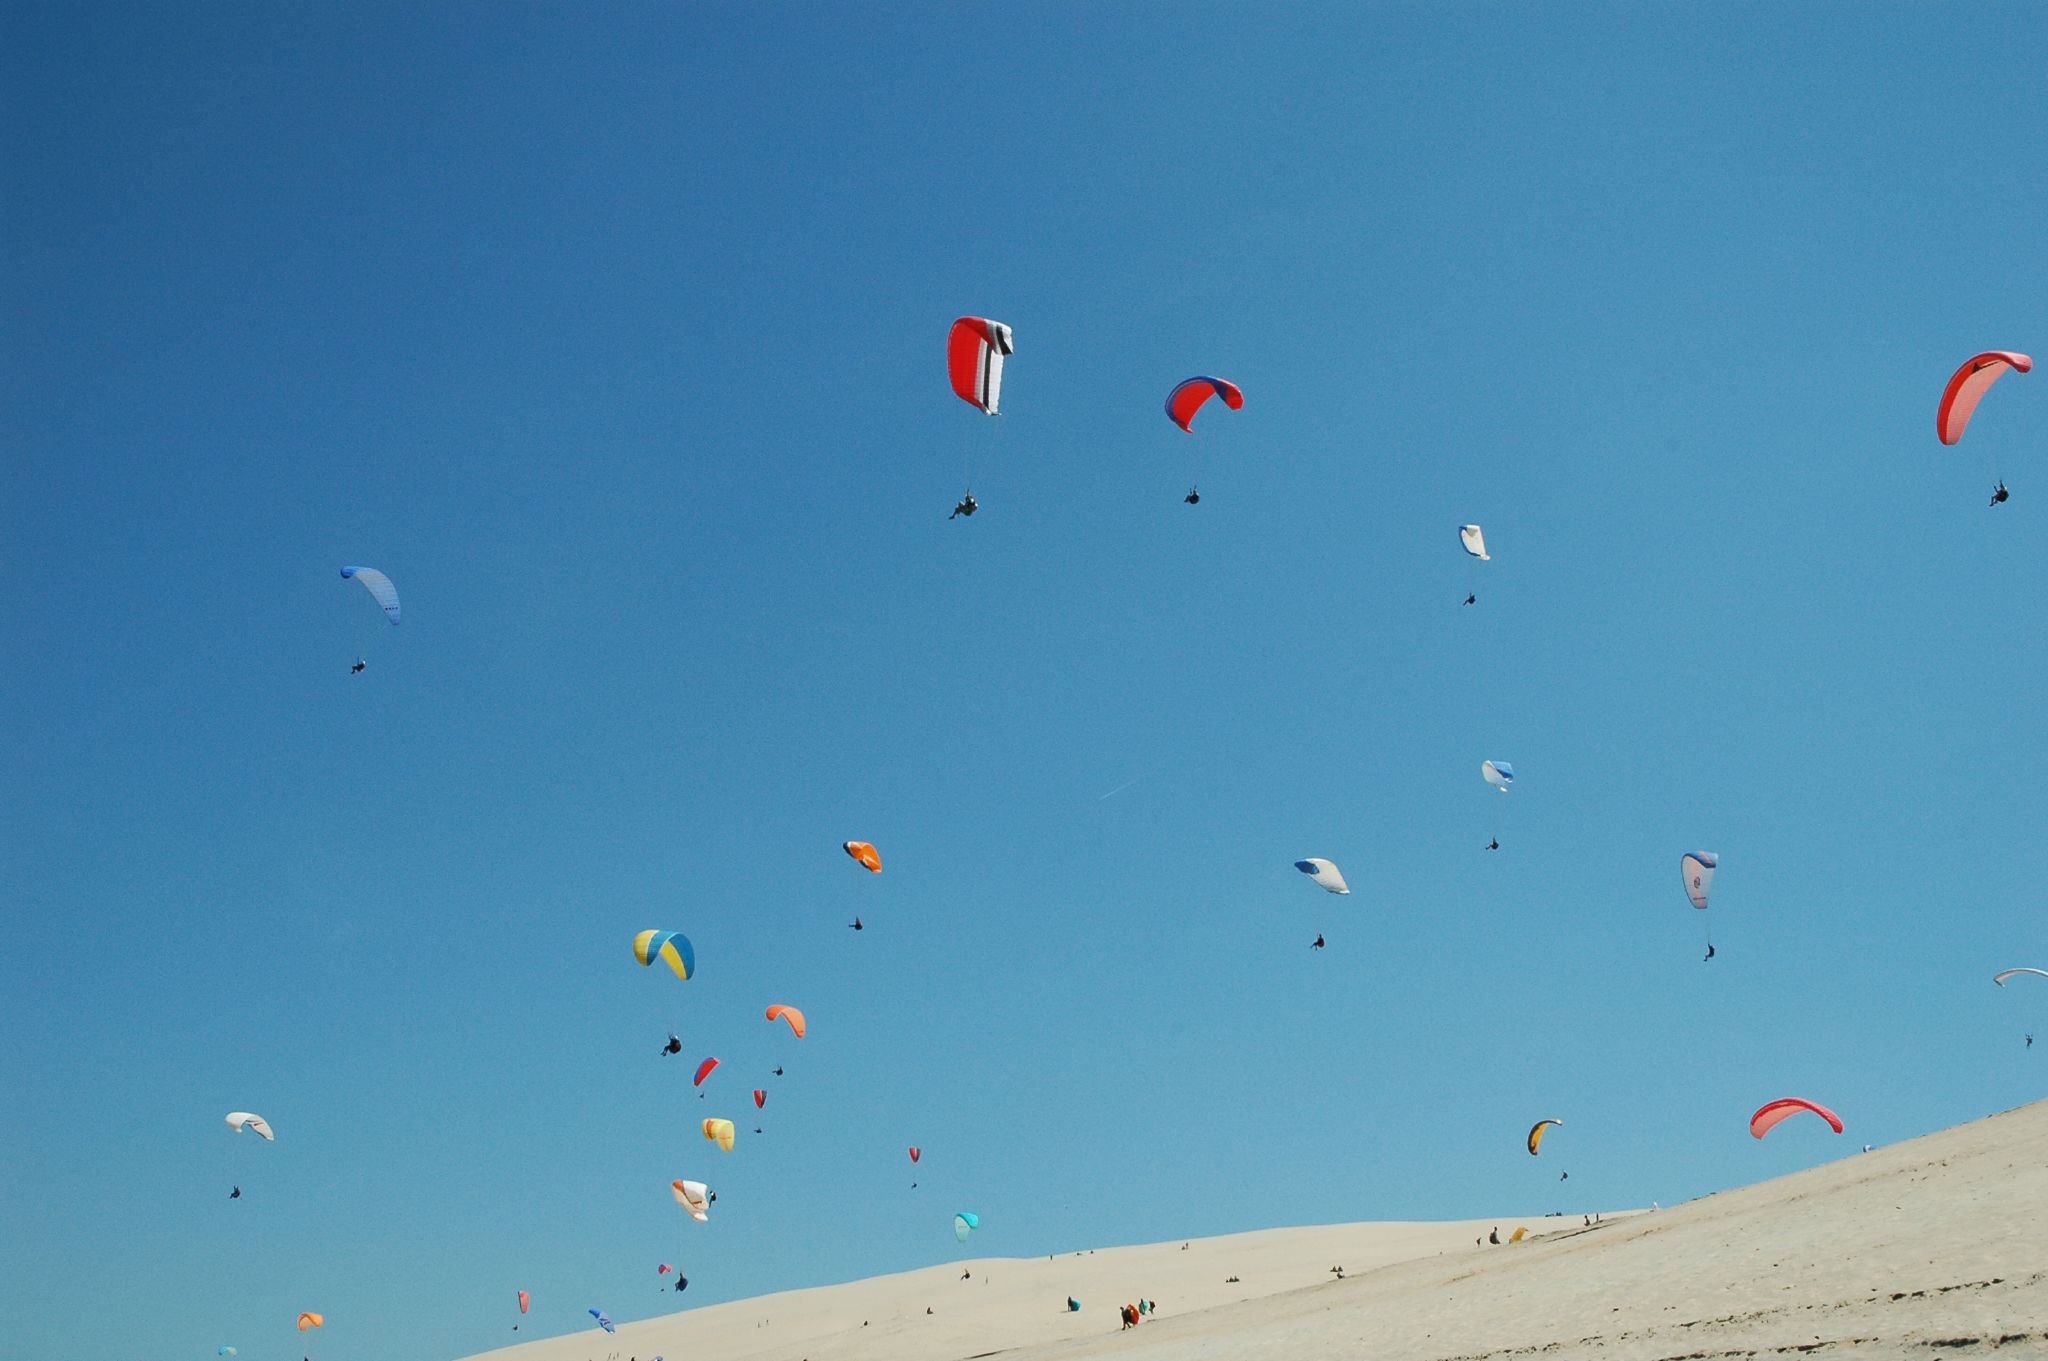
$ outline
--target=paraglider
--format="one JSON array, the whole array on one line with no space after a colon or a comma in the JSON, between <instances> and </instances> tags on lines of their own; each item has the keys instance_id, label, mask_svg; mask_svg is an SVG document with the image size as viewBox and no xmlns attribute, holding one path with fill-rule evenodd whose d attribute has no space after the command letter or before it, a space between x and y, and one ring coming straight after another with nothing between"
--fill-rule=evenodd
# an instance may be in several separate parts
<instances>
[{"instance_id":1,"label":"paraglider","mask_svg":"<svg viewBox=\"0 0 2048 1361\"><path fill-rule=\"evenodd\" d=\"M596 1321L597 1325L607 1333L615 1333L616 1329L614 1324L601 1309L592 1308L587 1311Z\"/></svg>"},{"instance_id":2,"label":"paraglider","mask_svg":"<svg viewBox=\"0 0 2048 1361\"><path fill-rule=\"evenodd\" d=\"M1516 778L1511 764L1504 761L1485 760L1482 764L1482 776L1489 785L1505 794Z\"/></svg>"},{"instance_id":3,"label":"paraglider","mask_svg":"<svg viewBox=\"0 0 2048 1361\"><path fill-rule=\"evenodd\" d=\"M528 1314L530 1303L530 1296L528 1291L522 1289L516 1292L519 1311L522 1315Z\"/></svg>"},{"instance_id":4,"label":"paraglider","mask_svg":"<svg viewBox=\"0 0 2048 1361\"><path fill-rule=\"evenodd\" d=\"M241 1198L241 1191L238 1185L232 1186L230 1200Z\"/></svg>"},{"instance_id":5,"label":"paraglider","mask_svg":"<svg viewBox=\"0 0 2048 1361\"><path fill-rule=\"evenodd\" d=\"M2015 352L1991 351L1975 355L1955 371L1944 389L1937 412L1937 434L1943 445L1954 445L1960 441L1979 402L1992 385L2008 372L2028 373L2033 364L2029 356Z\"/></svg>"},{"instance_id":6,"label":"paraglider","mask_svg":"<svg viewBox=\"0 0 2048 1361\"><path fill-rule=\"evenodd\" d=\"M707 1057L697 1068L693 1081L693 1086L700 1087L713 1070L719 1065L720 1060L715 1057Z\"/></svg>"},{"instance_id":7,"label":"paraglider","mask_svg":"<svg viewBox=\"0 0 2048 1361\"><path fill-rule=\"evenodd\" d=\"M979 1228L979 1216L971 1212L960 1212L953 1217L953 1228L957 1241L963 1244L967 1242L970 1234Z\"/></svg>"},{"instance_id":8,"label":"paraglider","mask_svg":"<svg viewBox=\"0 0 2048 1361\"><path fill-rule=\"evenodd\" d=\"M1179 384L1170 392L1165 404L1166 413L1176 426L1192 436L1192 422L1203 405L1213 397L1221 397L1230 410L1242 409L1244 402L1242 391L1234 384L1224 379L1204 375L1188 379ZM1185 505L1199 505L1199 465L1197 482L1183 498Z\"/></svg>"},{"instance_id":9,"label":"paraglider","mask_svg":"<svg viewBox=\"0 0 2048 1361\"><path fill-rule=\"evenodd\" d=\"M1460 543L1472 561L1468 563L1468 594L1462 603L1467 606L1476 604L1476 588L1477 562L1490 561L1481 526L1473 523L1459 526Z\"/></svg>"},{"instance_id":10,"label":"paraglider","mask_svg":"<svg viewBox=\"0 0 2048 1361\"><path fill-rule=\"evenodd\" d=\"M661 1052L665 1057L679 1054L682 1050L682 1045L678 1036L670 1032L668 1039Z\"/></svg>"},{"instance_id":11,"label":"paraglider","mask_svg":"<svg viewBox=\"0 0 2048 1361\"><path fill-rule=\"evenodd\" d=\"M806 1021L804 1015L798 1008L782 1004L768 1006L765 1015L765 1019L772 1022L778 1019L784 1020L797 1039L803 1039L806 1033Z\"/></svg>"},{"instance_id":12,"label":"paraglider","mask_svg":"<svg viewBox=\"0 0 2048 1361\"><path fill-rule=\"evenodd\" d=\"M2030 975L2048 979L2048 972L2041 969L2028 967L2021 967L2004 970L1994 976L1993 980L1996 985L2003 986L2006 980L2013 977L2023 975Z\"/></svg>"},{"instance_id":13,"label":"paraglider","mask_svg":"<svg viewBox=\"0 0 2048 1361\"><path fill-rule=\"evenodd\" d=\"M710 1141L716 1142L723 1151L731 1151L734 1146L736 1134L733 1122L727 1119L707 1118L702 1122L703 1136Z\"/></svg>"},{"instance_id":14,"label":"paraglider","mask_svg":"<svg viewBox=\"0 0 2048 1361\"><path fill-rule=\"evenodd\" d=\"M1332 861L1320 858L1310 858L1294 862L1294 867L1328 892L1339 895L1348 895L1350 891L1343 875Z\"/></svg>"},{"instance_id":15,"label":"paraglider","mask_svg":"<svg viewBox=\"0 0 2048 1361\"><path fill-rule=\"evenodd\" d=\"M766 1093L764 1089L754 1089L753 1094L754 1102L758 1109L764 1108L765 1104Z\"/></svg>"},{"instance_id":16,"label":"paraglider","mask_svg":"<svg viewBox=\"0 0 2048 1361\"><path fill-rule=\"evenodd\" d=\"M1937 412L1937 435L1943 445L1954 445L1960 441L1979 402L1994 383L2008 372L2027 373L2033 365L2029 356L2015 352L1993 351L1979 354L1966 361L1952 376L1945 388ZM1995 484L1989 503L1994 507L2008 500L2009 493L1993 462L1992 470Z\"/></svg>"},{"instance_id":17,"label":"paraglider","mask_svg":"<svg viewBox=\"0 0 2048 1361\"><path fill-rule=\"evenodd\" d=\"M246 1130L257 1134L263 1141L272 1142L275 1138L272 1128L262 1117L246 1111L229 1112L225 1118L225 1122L238 1133Z\"/></svg>"},{"instance_id":18,"label":"paraglider","mask_svg":"<svg viewBox=\"0 0 2048 1361\"><path fill-rule=\"evenodd\" d=\"M1004 358L1014 352L1012 328L986 318L960 317L953 322L948 335L948 368L952 389L959 398L992 417L999 415ZM967 491L948 518L972 517L979 507L972 494L973 460L970 454L966 468ZM993 434L983 436L984 445L993 441Z\"/></svg>"},{"instance_id":19,"label":"paraglider","mask_svg":"<svg viewBox=\"0 0 2048 1361\"><path fill-rule=\"evenodd\" d=\"M324 1327L324 1315L316 1312L302 1312L297 1316L296 1327L302 1333L314 1328Z\"/></svg>"},{"instance_id":20,"label":"paraglider","mask_svg":"<svg viewBox=\"0 0 2048 1361\"><path fill-rule=\"evenodd\" d=\"M650 929L639 932L634 938L633 951L635 959L643 966L651 966L657 958L666 963L679 979L688 980L695 972L694 950L686 937L677 932Z\"/></svg>"},{"instance_id":21,"label":"paraglider","mask_svg":"<svg viewBox=\"0 0 2048 1361\"><path fill-rule=\"evenodd\" d=\"M908 1151L909 1160L914 1164L919 1163L921 1156L921 1148L917 1146L909 1146Z\"/></svg>"},{"instance_id":22,"label":"paraglider","mask_svg":"<svg viewBox=\"0 0 2048 1361\"><path fill-rule=\"evenodd\" d=\"M1532 1156L1538 1155L1541 1143L1548 1127L1561 1127L1563 1121L1556 1119L1544 1119L1538 1121L1528 1133L1526 1143L1528 1152Z\"/></svg>"},{"instance_id":23,"label":"paraglider","mask_svg":"<svg viewBox=\"0 0 2048 1361\"><path fill-rule=\"evenodd\" d=\"M704 1183L677 1179L671 1183L672 1197L697 1222L708 1222L708 1206L715 1198Z\"/></svg>"},{"instance_id":24,"label":"paraglider","mask_svg":"<svg viewBox=\"0 0 2048 1361\"><path fill-rule=\"evenodd\" d=\"M875 847L870 843L859 841L848 841L843 843L843 849L847 854L872 873L880 873L882 868L881 859Z\"/></svg>"},{"instance_id":25,"label":"paraglider","mask_svg":"<svg viewBox=\"0 0 2048 1361\"><path fill-rule=\"evenodd\" d=\"M232 1346L224 1345L217 1348L217 1356L234 1356L238 1354L236 1348Z\"/></svg>"},{"instance_id":26,"label":"paraglider","mask_svg":"<svg viewBox=\"0 0 2048 1361\"><path fill-rule=\"evenodd\" d=\"M666 1263L658 1264L657 1271L657 1275L668 1274L674 1272L674 1267Z\"/></svg>"},{"instance_id":27,"label":"paraglider","mask_svg":"<svg viewBox=\"0 0 2048 1361\"><path fill-rule=\"evenodd\" d=\"M1800 1098L1783 1098L1766 1104L1755 1112L1749 1121L1749 1130L1753 1137L1760 1140L1772 1129L1787 1119L1803 1111L1812 1113L1823 1119L1837 1135L1844 1131L1844 1123L1835 1113L1813 1102Z\"/></svg>"},{"instance_id":28,"label":"paraglider","mask_svg":"<svg viewBox=\"0 0 2048 1361\"><path fill-rule=\"evenodd\" d=\"M1707 908L1710 890L1714 874L1718 866L1718 856L1714 852L1687 852L1681 859L1682 878L1687 895L1694 908L1704 912ZM1711 925L1708 918L1701 918L1706 927L1707 952L1705 958L1711 960L1715 953L1711 938Z\"/></svg>"}]
</instances>

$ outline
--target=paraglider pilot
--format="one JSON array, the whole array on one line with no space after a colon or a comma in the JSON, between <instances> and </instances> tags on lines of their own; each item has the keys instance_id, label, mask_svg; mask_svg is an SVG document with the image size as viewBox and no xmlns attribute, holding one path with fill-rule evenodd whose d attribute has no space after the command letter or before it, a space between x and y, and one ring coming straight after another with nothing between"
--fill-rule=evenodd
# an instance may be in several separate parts
<instances>
[{"instance_id":1,"label":"paraglider pilot","mask_svg":"<svg viewBox=\"0 0 2048 1361\"><path fill-rule=\"evenodd\" d=\"M978 510L978 503L969 491L955 507L948 520L964 515L970 517Z\"/></svg>"},{"instance_id":2,"label":"paraglider pilot","mask_svg":"<svg viewBox=\"0 0 2048 1361\"><path fill-rule=\"evenodd\" d=\"M1489 843L1485 849L1491 851L1497 851L1499 848L1499 844L1496 838L1489 840Z\"/></svg>"},{"instance_id":3,"label":"paraglider pilot","mask_svg":"<svg viewBox=\"0 0 2048 1361\"><path fill-rule=\"evenodd\" d=\"M2008 491L2001 480L1995 488L1991 498L1990 504L1995 506L2006 501L2009 495Z\"/></svg>"},{"instance_id":4,"label":"paraglider pilot","mask_svg":"<svg viewBox=\"0 0 2048 1361\"><path fill-rule=\"evenodd\" d=\"M1461 604L1468 606L1476 604L1476 593L1470 593Z\"/></svg>"},{"instance_id":5,"label":"paraglider pilot","mask_svg":"<svg viewBox=\"0 0 2048 1361\"><path fill-rule=\"evenodd\" d=\"M1710 960L1715 957L1715 948L1710 942L1707 951L1702 961Z\"/></svg>"},{"instance_id":6,"label":"paraglider pilot","mask_svg":"<svg viewBox=\"0 0 2048 1361\"><path fill-rule=\"evenodd\" d=\"M1312 950L1321 950L1325 948L1325 939L1320 933L1315 939L1311 946Z\"/></svg>"},{"instance_id":7,"label":"paraglider pilot","mask_svg":"<svg viewBox=\"0 0 2048 1361\"><path fill-rule=\"evenodd\" d=\"M355 675L360 674L365 671L367 664L365 660L359 657L353 664L350 670L350 674Z\"/></svg>"},{"instance_id":8,"label":"paraglider pilot","mask_svg":"<svg viewBox=\"0 0 2048 1361\"><path fill-rule=\"evenodd\" d=\"M679 1037L672 1033L668 1037L668 1041L661 1051L664 1055L673 1055L681 1053L682 1047Z\"/></svg>"},{"instance_id":9,"label":"paraglider pilot","mask_svg":"<svg viewBox=\"0 0 2048 1361\"><path fill-rule=\"evenodd\" d=\"M1184 498L1184 504L1195 505L1199 504L1200 498L1198 487L1191 487L1190 491Z\"/></svg>"}]
</instances>

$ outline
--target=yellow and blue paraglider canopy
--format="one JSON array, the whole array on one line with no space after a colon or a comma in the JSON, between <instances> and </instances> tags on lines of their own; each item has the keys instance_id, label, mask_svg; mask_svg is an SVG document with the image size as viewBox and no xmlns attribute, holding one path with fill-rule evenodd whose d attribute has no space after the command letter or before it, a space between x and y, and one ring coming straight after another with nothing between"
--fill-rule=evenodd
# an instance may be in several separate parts
<instances>
[{"instance_id":1,"label":"yellow and blue paraglider canopy","mask_svg":"<svg viewBox=\"0 0 2048 1361\"><path fill-rule=\"evenodd\" d=\"M680 979L688 980L695 972L694 950L687 938L677 931L645 930L636 935L633 945L634 957L642 966L650 966L658 958L667 964Z\"/></svg>"}]
</instances>

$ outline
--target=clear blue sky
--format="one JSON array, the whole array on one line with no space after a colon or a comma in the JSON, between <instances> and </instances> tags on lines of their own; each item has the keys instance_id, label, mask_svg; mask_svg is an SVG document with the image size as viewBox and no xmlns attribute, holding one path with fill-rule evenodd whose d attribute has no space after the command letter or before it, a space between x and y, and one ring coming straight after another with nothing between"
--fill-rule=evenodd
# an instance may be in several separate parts
<instances>
[{"instance_id":1,"label":"clear blue sky","mask_svg":"<svg viewBox=\"0 0 2048 1361\"><path fill-rule=\"evenodd\" d=\"M2040 909L2048 378L2007 378L1956 450L1931 431L1942 381L1980 348L2044 349L2048 16L2037 6L206 5L18 4L0 13L5 854L0 857L0 1351L91 1360L301 1356L296 1311L326 1312L313 1357L448 1357L512 1341L514 1290L535 1295L520 1336L947 1260L955 1209L982 1214L973 1252L1008 1256L1313 1221L1535 1214L1683 1200L2015 1105L2044 1091L2048 989L1992 988L1993 969L2048 962ZM946 522L982 419L945 388L943 334L963 312L1008 321L1018 343L974 521ZM1248 401L1181 436L1159 410L1168 387L1197 371L1234 378ZM1690 847L1722 853L1712 965L1676 869ZM688 932L701 968L688 985L631 963L635 930ZM1834 1105L1848 1135L1803 1120L1753 1142L1747 1113L1786 1093ZM381 566L406 600L395 631L336 567ZM722 1192L710 1225L682 1224L665 1187L686 1175ZM1355 892L1322 896L1289 863L1334 857ZM1488 531L1473 610L1456 525ZM760 1018L778 1000L810 1013L801 1044ZM697 1137L706 1113L741 1121L732 1155ZM276 1145L226 1131L230 1108L266 1114ZM1520 1143L1538 1116L1566 1120L1538 1161ZM1478 779L1487 756L1521 775L1505 802ZM850 836L882 847L879 879L840 854ZM686 1066L707 1051L726 1061L698 1101ZM657 1295L656 1262L681 1263L691 1292Z\"/></svg>"}]
</instances>

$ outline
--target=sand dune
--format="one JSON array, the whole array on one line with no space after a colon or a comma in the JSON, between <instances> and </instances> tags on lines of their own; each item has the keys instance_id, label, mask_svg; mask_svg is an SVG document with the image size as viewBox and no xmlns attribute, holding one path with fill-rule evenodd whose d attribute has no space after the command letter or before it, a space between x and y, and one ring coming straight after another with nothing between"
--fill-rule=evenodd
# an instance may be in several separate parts
<instances>
[{"instance_id":1,"label":"sand dune","mask_svg":"<svg viewBox=\"0 0 2048 1361\"><path fill-rule=\"evenodd\" d=\"M1042 1259L985 1259L920 1271L726 1304L620 1327L616 1338L588 1331L486 1354L515 1361L601 1361L609 1355L735 1361L961 1361L1001 1352L1007 1361L1114 1355L1208 1361L1374 1356L1459 1361L1533 1353L1653 1361L1730 1356L1882 1357L1988 1353L2048 1356L2048 1102L1656 1213L1613 1216L1588 1229L1576 1218L1501 1222L1503 1239L1521 1222L1536 1236L1516 1246L1474 1246L1495 1221L1360 1224L1275 1230ZM1130 1333L1120 1332L1115 1307L1145 1295L1160 1313ZM1079 1314L1063 1308L1070 1292L1084 1302Z\"/></svg>"}]
</instances>

